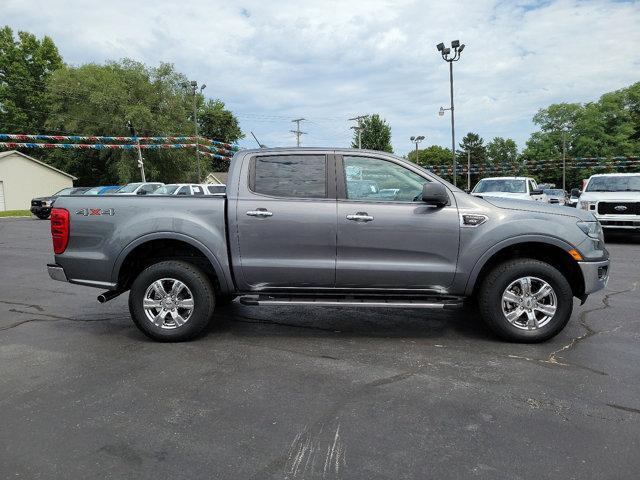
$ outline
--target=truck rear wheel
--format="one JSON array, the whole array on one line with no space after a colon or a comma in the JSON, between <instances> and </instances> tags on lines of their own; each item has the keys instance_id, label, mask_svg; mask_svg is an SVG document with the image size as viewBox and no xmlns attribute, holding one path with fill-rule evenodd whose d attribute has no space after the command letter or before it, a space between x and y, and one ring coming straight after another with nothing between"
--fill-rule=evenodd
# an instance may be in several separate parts
<instances>
[{"instance_id":1,"label":"truck rear wheel","mask_svg":"<svg viewBox=\"0 0 640 480\"><path fill-rule=\"evenodd\" d=\"M189 340L198 336L207 327L212 317L215 304L215 295L213 286L205 273L191 263L180 261L164 261L152 265L141 272L132 284L129 297L129 307L132 318L137 327L147 336L157 341L173 342Z\"/></svg>"},{"instance_id":2,"label":"truck rear wheel","mask_svg":"<svg viewBox=\"0 0 640 480\"><path fill-rule=\"evenodd\" d=\"M482 317L491 330L504 339L515 342L532 343L545 341L559 333L566 325L571 315L573 306L573 296L571 287L562 273L548 263L533 259L518 259L504 262L493 269L482 282L478 294L478 303Z\"/></svg>"}]
</instances>

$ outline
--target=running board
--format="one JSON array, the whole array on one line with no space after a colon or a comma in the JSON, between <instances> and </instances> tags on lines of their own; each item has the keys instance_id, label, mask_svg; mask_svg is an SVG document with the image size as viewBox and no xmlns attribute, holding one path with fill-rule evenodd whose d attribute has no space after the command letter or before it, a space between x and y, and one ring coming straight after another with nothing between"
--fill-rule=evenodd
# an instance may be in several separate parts
<instances>
[{"instance_id":1,"label":"running board","mask_svg":"<svg viewBox=\"0 0 640 480\"><path fill-rule=\"evenodd\" d=\"M241 305L250 306L279 305L304 305L327 306L358 307L408 308L433 309L455 309L461 307L463 303L462 298L449 297L442 299L441 298L411 299L403 299L372 297L359 298L357 297L322 297L282 296L260 295L246 295L239 298Z\"/></svg>"}]
</instances>

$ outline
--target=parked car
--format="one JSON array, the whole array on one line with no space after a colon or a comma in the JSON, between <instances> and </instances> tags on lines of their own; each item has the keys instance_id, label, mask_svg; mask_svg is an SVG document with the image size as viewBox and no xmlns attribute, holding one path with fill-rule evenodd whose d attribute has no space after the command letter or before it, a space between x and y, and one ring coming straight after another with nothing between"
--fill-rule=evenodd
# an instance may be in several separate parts
<instances>
[{"instance_id":1,"label":"parked car","mask_svg":"<svg viewBox=\"0 0 640 480\"><path fill-rule=\"evenodd\" d=\"M113 192L114 194L123 195L146 195L152 193L157 189L164 185L164 183L158 182L133 182L135 183L130 183Z\"/></svg>"},{"instance_id":2,"label":"parked car","mask_svg":"<svg viewBox=\"0 0 640 480\"><path fill-rule=\"evenodd\" d=\"M492 178L486 178L479 181L471 192L472 195L485 197L489 196L525 200L544 201L543 191L537 186L535 179L528 177L494 177Z\"/></svg>"},{"instance_id":3,"label":"parked car","mask_svg":"<svg viewBox=\"0 0 640 480\"><path fill-rule=\"evenodd\" d=\"M98 186L91 188L82 194L85 195L103 195L111 193L113 193L121 188L121 186L117 185L114 185L110 186Z\"/></svg>"},{"instance_id":4,"label":"parked car","mask_svg":"<svg viewBox=\"0 0 640 480\"><path fill-rule=\"evenodd\" d=\"M209 194L215 195L219 195L227 193L226 192L226 185L222 184L207 184L205 185L204 185Z\"/></svg>"},{"instance_id":5,"label":"parked car","mask_svg":"<svg viewBox=\"0 0 640 480\"><path fill-rule=\"evenodd\" d=\"M562 189L553 189L543 189L544 199L547 203L561 205L563 206L567 204L568 199L567 192Z\"/></svg>"},{"instance_id":6,"label":"parked car","mask_svg":"<svg viewBox=\"0 0 640 480\"><path fill-rule=\"evenodd\" d=\"M582 192L579 189L575 188L570 190L570 195L567 201L567 206L574 207L576 207L578 203L580 196Z\"/></svg>"},{"instance_id":7,"label":"parked car","mask_svg":"<svg viewBox=\"0 0 640 480\"><path fill-rule=\"evenodd\" d=\"M589 177L583 192L579 195L578 208L591 212L596 217L604 229L622 229L640 232L640 173L617 173L613 174L599 174Z\"/></svg>"},{"instance_id":8,"label":"parked car","mask_svg":"<svg viewBox=\"0 0 640 480\"><path fill-rule=\"evenodd\" d=\"M90 204L78 197L62 197L51 215L55 263L47 265L51 278L108 290L97 298L103 303L129 290L129 307L134 323L149 337L163 341L181 341L200 335L215 316L215 307L239 296L243 305L264 307L287 305L443 309L458 308L466 297L476 298L480 315L493 331L510 341L535 342L546 340L562 330L571 316L574 296L584 301L589 294L605 287L608 279L609 257L599 225L590 212L578 209L563 209L540 202L525 202L504 198L471 196L414 163L383 152L346 149L243 149L232 159L226 196L191 196L179 201L163 195L150 195L135 200L118 195L93 198ZM371 197L361 181L371 181L395 190L393 198Z\"/></svg>"},{"instance_id":9,"label":"parked car","mask_svg":"<svg viewBox=\"0 0 640 480\"><path fill-rule=\"evenodd\" d=\"M156 195L178 195L182 196L203 195L207 194L205 189L202 185L196 184L167 184L160 187L151 194Z\"/></svg>"},{"instance_id":10,"label":"parked car","mask_svg":"<svg viewBox=\"0 0 640 480\"><path fill-rule=\"evenodd\" d=\"M52 206L57 198L64 195L80 195L87 191L91 187L69 187L59 191L48 197L38 197L31 200L30 212L40 219L44 220L49 218Z\"/></svg>"}]
</instances>

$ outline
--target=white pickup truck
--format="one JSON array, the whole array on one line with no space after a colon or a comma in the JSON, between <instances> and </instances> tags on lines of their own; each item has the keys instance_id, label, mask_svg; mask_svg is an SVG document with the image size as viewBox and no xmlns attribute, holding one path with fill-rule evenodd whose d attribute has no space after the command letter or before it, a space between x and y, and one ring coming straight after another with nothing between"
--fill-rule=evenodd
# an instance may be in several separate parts
<instances>
[{"instance_id":1,"label":"white pickup truck","mask_svg":"<svg viewBox=\"0 0 640 480\"><path fill-rule=\"evenodd\" d=\"M620 229L640 231L640 173L617 173L615 174L599 174L591 176L587 182L583 192L579 196L577 207L590 212L599 220L604 229Z\"/></svg>"},{"instance_id":2,"label":"white pickup truck","mask_svg":"<svg viewBox=\"0 0 640 480\"><path fill-rule=\"evenodd\" d=\"M543 191L539 188L535 179L528 177L513 177L498 177L486 178L479 181L471 192L472 195L483 197L498 197L523 200L528 200L543 201L545 197Z\"/></svg>"}]
</instances>

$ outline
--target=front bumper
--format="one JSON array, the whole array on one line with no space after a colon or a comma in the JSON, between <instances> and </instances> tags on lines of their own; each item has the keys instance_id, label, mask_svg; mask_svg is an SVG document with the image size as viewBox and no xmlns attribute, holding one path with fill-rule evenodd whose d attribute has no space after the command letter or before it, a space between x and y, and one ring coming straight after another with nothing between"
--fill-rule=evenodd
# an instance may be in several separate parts
<instances>
[{"instance_id":1,"label":"front bumper","mask_svg":"<svg viewBox=\"0 0 640 480\"><path fill-rule=\"evenodd\" d=\"M47 268L49 276L54 280L62 281L67 282L68 280L63 267L56 264L47 264Z\"/></svg>"},{"instance_id":2,"label":"front bumper","mask_svg":"<svg viewBox=\"0 0 640 480\"><path fill-rule=\"evenodd\" d=\"M604 229L627 229L640 230L640 217L635 215L619 216L608 215L602 216L596 215L596 217Z\"/></svg>"},{"instance_id":3,"label":"front bumper","mask_svg":"<svg viewBox=\"0 0 640 480\"><path fill-rule=\"evenodd\" d=\"M605 288L609 279L609 260L603 260L605 261L591 262L577 262L580 268L584 279L584 295L588 295Z\"/></svg>"},{"instance_id":4,"label":"front bumper","mask_svg":"<svg viewBox=\"0 0 640 480\"><path fill-rule=\"evenodd\" d=\"M31 213L35 215L50 214L51 210L51 207L36 206L32 206L30 209Z\"/></svg>"}]
</instances>

